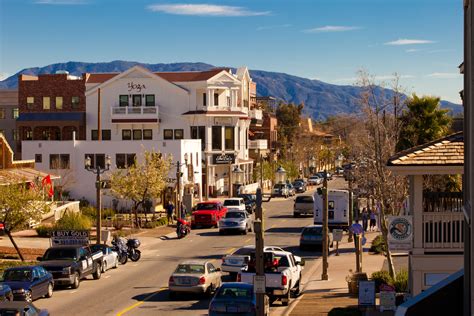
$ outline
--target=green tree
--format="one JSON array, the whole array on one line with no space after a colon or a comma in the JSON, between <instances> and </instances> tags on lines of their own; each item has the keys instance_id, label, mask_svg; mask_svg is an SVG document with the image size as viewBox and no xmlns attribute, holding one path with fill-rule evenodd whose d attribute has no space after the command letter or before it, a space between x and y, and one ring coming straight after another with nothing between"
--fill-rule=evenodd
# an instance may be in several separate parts
<instances>
[{"instance_id":1,"label":"green tree","mask_svg":"<svg viewBox=\"0 0 474 316\"><path fill-rule=\"evenodd\" d=\"M13 231L27 227L31 223L41 221L43 215L49 211L48 203L44 201L42 192L39 190L34 188L30 188L28 184L23 182L14 184L0 185L0 223L2 223L6 234L10 240L22 261L24 261L24 258L12 235Z\"/></svg>"},{"instance_id":2,"label":"green tree","mask_svg":"<svg viewBox=\"0 0 474 316\"><path fill-rule=\"evenodd\" d=\"M406 101L406 108L399 119L400 129L399 137L397 145L397 151L399 151L410 148L417 145L420 145L444 136L449 133L451 124L451 117L447 114L449 110L440 109L440 99L436 97L428 96L419 97L414 93L411 98Z\"/></svg>"},{"instance_id":3,"label":"green tree","mask_svg":"<svg viewBox=\"0 0 474 316\"><path fill-rule=\"evenodd\" d=\"M144 151L142 162L136 160L134 164L126 169L118 169L111 174L111 194L115 197L132 201L132 211L135 216L135 222L137 226L139 225L138 216L138 209L148 200L152 200L160 196L166 184L166 180L168 177L172 161L171 157L165 158L158 153L153 151Z\"/></svg>"},{"instance_id":4,"label":"green tree","mask_svg":"<svg viewBox=\"0 0 474 316\"><path fill-rule=\"evenodd\" d=\"M304 105L302 104L299 105L291 104L280 103L276 110L276 116L278 120L278 129L279 139L281 144L285 148L287 144L291 144L294 140L300 125L300 118ZM285 154L285 150L281 151Z\"/></svg>"}]
</instances>

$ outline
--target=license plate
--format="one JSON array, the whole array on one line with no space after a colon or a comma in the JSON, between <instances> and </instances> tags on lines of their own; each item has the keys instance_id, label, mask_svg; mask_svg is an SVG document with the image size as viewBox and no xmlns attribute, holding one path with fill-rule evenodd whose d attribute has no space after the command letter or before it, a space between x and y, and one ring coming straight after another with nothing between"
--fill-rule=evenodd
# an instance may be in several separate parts
<instances>
[{"instance_id":1,"label":"license plate","mask_svg":"<svg viewBox=\"0 0 474 316\"><path fill-rule=\"evenodd\" d=\"M183 279L182 282L184 284L191 284L191 280L189 279Z\"/></svg>"},{"instance_id":2,"label":"license plate","mask_svg":"<svg viewBox=\"0 0 474 316\"><path fill-rule=\"evenodd\" d=\"M228 311L226 312L233 313L237 313L238 311L238 307L234 306L227 306L226 310Z\"/></svg>"}]
</instances>

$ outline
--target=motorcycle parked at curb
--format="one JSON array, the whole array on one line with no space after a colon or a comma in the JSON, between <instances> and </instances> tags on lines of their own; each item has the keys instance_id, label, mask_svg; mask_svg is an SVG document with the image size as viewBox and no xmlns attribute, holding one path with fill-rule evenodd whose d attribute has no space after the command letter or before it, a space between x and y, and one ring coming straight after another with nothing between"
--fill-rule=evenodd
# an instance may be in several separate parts
<instances>
[{"instance_id":1,"label":"motorcycle parked at curb","mask_svg":"<svg viewBox=\"0 0 474 316\"><path fill-rule=\"evenodd\" d=\"M126 243L128 253L128 257L134 262L138 261L141 257L141 251L139 250L138 249L141 244L139 240L135 238L131 238L133 239L128 239Z\"/></svg>"},{"instance_id":2,"label":"motorcycle parked at curb","mask_svg":"<svg viewBox=\"0 0 474 316\"><path fill-rule=\"evenodd\" d=\"M118 256L118 260L122 265L127 263L128 259L127 239L120 237L115 237L111 242L113 247L112 248L113 251L117 252Z\"/></svg>"},{"instance_id":3,"label":"motorcycle parked at curb","mask_svg":"<svg viewBox=\"0 0 474 316\"><path fill-rule=\"evenodd\" d=\"M178 239L181 239L187 236L190 232L190 226L188 222L183 220L184 219L178 219L177 228L176 232L177 234Z\"/></svg>"}]
</instances>

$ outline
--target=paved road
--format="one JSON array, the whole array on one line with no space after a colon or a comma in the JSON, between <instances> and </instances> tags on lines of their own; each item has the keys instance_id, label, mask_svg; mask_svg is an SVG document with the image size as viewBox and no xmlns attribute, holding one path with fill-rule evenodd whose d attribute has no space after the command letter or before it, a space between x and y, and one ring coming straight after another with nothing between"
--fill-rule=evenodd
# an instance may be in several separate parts
<instances>
[{"instance_id":1,"label":"paved road","mask_svg":"<svg viewBox=\"0 0 474 316\"><path fill-rule=\"evenodd\" d=\"M170 275L178 263L184 259L196 258L213 260L214 264L219 268L222 256L229 253L242 246L254 243L254 234L242 235L230 235L220 236L217 229L198 229L192 231L191 235L180 241L174 237L163 240L159 238L153 239L147 238L147 243L142 246L142 258L138 263L129 262L115 270L110 270L103 274L100 280L84 280L77 290L66 289L55 291L52 299L40 299L34 303L39 307L48 309L52 315L109 315L206 315L209 299L192 296L181 297L177 300L173 301L168 298L167 283ZM264 204L265 218L265 237L266 245L277 245L304 257L306 261L306 266L302 276L305 280L304 272L313 270L320 253L312 252L301 252L297 249L301 228L312 223L312 217L292 218L293 199L276 198ZM272 309L272 314L280 314L284 308L277 302Z\"/></svg>"}]
</instances>

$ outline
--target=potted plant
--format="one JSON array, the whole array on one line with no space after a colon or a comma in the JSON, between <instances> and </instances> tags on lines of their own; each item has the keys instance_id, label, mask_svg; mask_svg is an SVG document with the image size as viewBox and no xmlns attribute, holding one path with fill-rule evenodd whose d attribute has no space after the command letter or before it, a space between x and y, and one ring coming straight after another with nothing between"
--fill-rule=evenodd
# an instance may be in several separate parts
<instances>
[{"instance_id":1,"label":"potted plant","mask_svg":"<svg viewBox=\"0 0 474 316\"><path fill-rule=\"evenodd\" d=\"M367 274L363 272L354 272L351 270L349 270L349 275L346 276L346 281L348 284L348 289L350 294L358 294L359 286L359 281L368 281Z\"/></svg>"}]
</instances>

